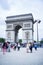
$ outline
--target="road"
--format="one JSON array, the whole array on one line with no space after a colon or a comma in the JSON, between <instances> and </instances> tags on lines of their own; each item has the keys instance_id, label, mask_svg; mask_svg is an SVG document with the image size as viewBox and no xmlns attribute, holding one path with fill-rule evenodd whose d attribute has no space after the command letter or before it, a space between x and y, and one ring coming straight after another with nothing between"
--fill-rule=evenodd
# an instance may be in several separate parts
<instances>
[{"instance_id":1,"label":"road","mask_svg":"<svg viewBox=\"0 0 43 65\"><path fill-rule=\"evenodd\" d=\"M43 65L43 48L38 48L37 51L33 48L33 52L32 53L28 53L26 52L26 48L21 48L20 51L16 51L18 50L14 51L15 50L11 49L11 52L6 52L4 55L2 51L0 51L0 65Z\"/></svg>"}]
</instances>

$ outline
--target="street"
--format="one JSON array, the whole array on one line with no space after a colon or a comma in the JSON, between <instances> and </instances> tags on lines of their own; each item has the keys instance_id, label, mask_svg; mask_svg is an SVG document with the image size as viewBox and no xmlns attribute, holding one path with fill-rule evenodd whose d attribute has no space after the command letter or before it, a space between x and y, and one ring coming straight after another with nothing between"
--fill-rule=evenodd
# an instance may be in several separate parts
<instances>
[{"instance_id":1,"label":"street","mask_svg":"<svg viewBox=\"0 0 43 65\"><path fill-rule=\"evenodd\" d=\"M15 51L12 49L11 48L11 52L5 52L5 54L3 54L3 53L0 49L0 65L43 65L43 48L38 48L37 51L33 48L33 52L32 53L28 53L26 52L26 48L21 48L20 51L15 50L17 51Z\"/></svg>"}]
</instances>

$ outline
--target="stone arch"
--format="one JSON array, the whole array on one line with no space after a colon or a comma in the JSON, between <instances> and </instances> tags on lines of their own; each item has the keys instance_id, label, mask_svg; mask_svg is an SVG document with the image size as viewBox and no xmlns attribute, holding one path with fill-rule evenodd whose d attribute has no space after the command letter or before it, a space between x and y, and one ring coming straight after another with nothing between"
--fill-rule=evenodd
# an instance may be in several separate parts
<instances>
[{"instance_id":1,"label":"stone arch","mask_svg":"<svg viewBox=\"0 0 43 65\"><path fill-rule=\"evenodd\" d=\"M22 28L23 32L23 36L22 34L23 38L22 39L23 43L32 42L33 40L33 35L34 37L33 32L34 32L33 27L34 21L33 16L30 12L30 14L25 14L13 16L10 16L6 17L6 22L5 20L7 28L6 29L6 33L9 33L10 31L10 35L7 34L7 40L8 38L10 42L11 42L15 43L17 40L17 34L19 29ZM27 35L27 33L28 33L28 34ZM10 38L11 39L9 39L9 38Z\"/></svg>"}]
</instances>

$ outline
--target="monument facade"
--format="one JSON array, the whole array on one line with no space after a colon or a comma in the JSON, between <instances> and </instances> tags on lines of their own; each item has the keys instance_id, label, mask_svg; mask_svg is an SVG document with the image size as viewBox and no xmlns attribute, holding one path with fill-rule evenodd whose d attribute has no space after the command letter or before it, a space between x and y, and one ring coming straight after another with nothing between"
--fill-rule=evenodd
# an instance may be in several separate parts
<instances>
[{"instance_id":1,"label":"monument facade","mask_svg":"<svg viewBox=\"0 0 43 65\"><path fill-rule=\"evenodd\" d=\"M13 16L10 16L6 17L6 21L5 19L6 25L6 40L10 42L14 42L12 43L18 42L18 36L17 38L18 34L18 31L21 27L23 31L22 34L23 32L22 37L22 43L32 42L33 40L34 35L33 31L34 33L33 27L34 21L33 16L30 12L30 14L25 14Z\"/></svg>"}]
</instances>

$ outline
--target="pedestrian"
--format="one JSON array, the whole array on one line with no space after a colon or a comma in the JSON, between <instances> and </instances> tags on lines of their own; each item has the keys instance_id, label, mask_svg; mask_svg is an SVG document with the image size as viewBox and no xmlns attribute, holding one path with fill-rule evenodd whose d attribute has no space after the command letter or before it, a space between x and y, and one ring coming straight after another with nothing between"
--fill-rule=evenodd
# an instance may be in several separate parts
<instances>
[{"instance_id":1,"label":"pedestrian","mask_svg":"<svg viewBox=\"0 0 43 65\"><path fill-rule=\"evenodd\" d=\"M35 43L34 47L36 51L37 49L37 45Z\"/></svg>"},{"instance_id":2,"label":"pedestrian","mask_svg":"<svg viewBox=\"0 0 43 65\"><path fill-rule=\"evenodd\" d=\"M10 52L10 46L11 48L10 42L7 42L8 47L7 51Z\"/></svg>"},{"instance_id":3,"label":"pedestrian","mask_svg":"<svg viewBox=\"0 0 43 65\"><path fill-rule=\"evenodd\" d=\"M4 55L7 50L7 46L6 42L4 42L2 47L3 49L3 53Z\"/></svg>"},{"instance_id":4,"label":"pedestrian","mask_svg":"<svg viewBox=\"0 0 43 65\"><path fill-rule=\"evenodd\" d=\"M18 52L20 49L20 43L18 43L17 48L18 46Z\"/></svg>"},{"instance_id":5,"label":"pedestrian","mask_svg":"<svg viewBox=\"0 0 43 65\"><path fill-rule=\"evenodd\" d=\"M35 50L37 50L37 44L35 40L34 45Z\"/></svg>"},{"instance_id":6,"label":"pedestrian","mask_svg":"<svg viewBox=\"0 0 43 65\"><path fill-rule=\"evenodd\" d=\"M30 44L29 48L31 53L32 53L32 47L33 47L31 42L28 44Z\"/></svg>"},{"instance_id":7,"label":"pedestrian","mask_svg":"<svg viewBox=\"0 0 43 65\"><path fill-rule=\"evenodd\" d=\"M15 51L17 47L17 43L15 43L14 45L14 49Z\"/></svg>"},{"instance_id":8,"label":"pedestrian","mask_svg":"<svg viewBox=\"0 0 43 65\"><path fill-rule=\"evenodd\" d=\"M27 52L28 54L29 52L29 44L28 42L26 47L27 49L26 48Z\"/></svg>"}]
</instances>

